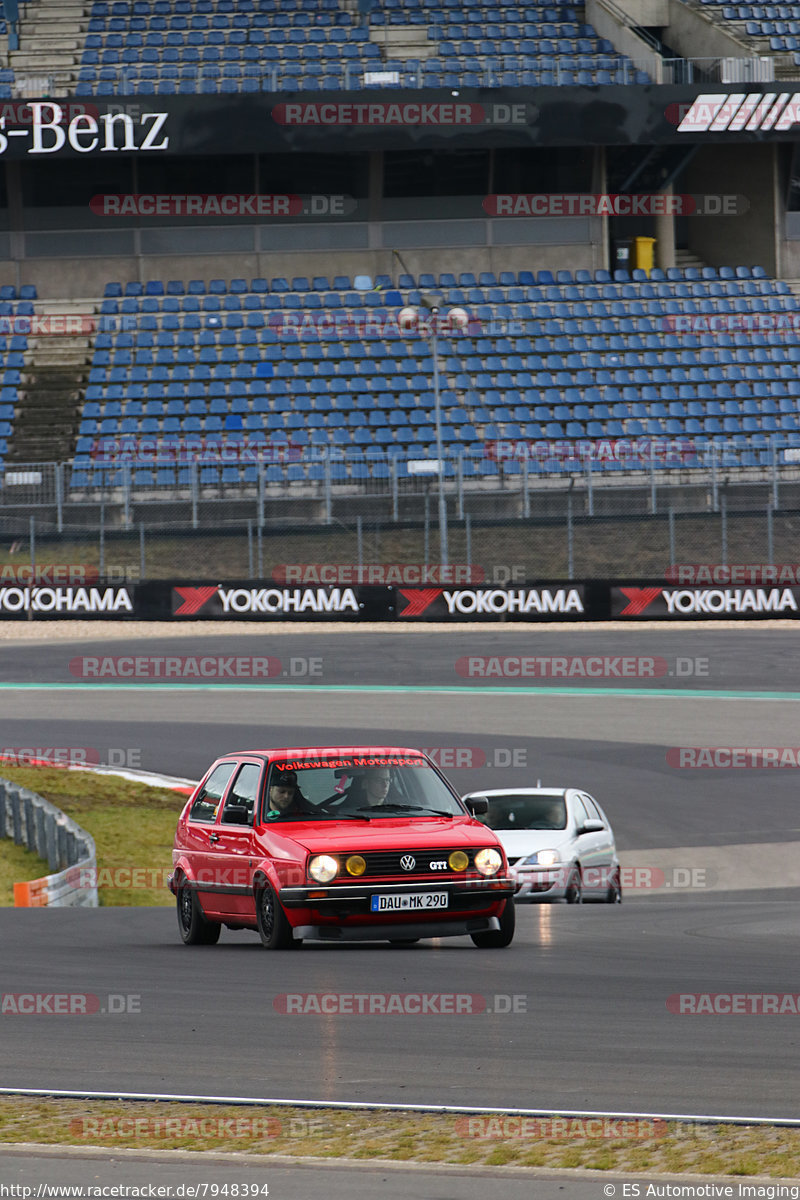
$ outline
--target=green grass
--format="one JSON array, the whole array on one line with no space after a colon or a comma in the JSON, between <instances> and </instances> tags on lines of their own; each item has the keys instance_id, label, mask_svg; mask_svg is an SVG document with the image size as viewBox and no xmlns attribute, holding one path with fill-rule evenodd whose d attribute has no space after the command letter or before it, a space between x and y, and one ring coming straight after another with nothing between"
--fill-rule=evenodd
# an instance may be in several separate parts
<instances>
[{"instance_id":1,"label":"green grass","mask_svg":"<svg viewBox=\"0 0 800 1200\"><path fill-rule=\"evenodd\" d=\"M146 905L170 905L174 902L165 884L173 863L171 853L177 818L185 801L185 796L166 789L96 773L44 767L7 767L0 762L0 776L36 792L55 804L93 836L97 849L99 901L103 905L129 906ZM48 866L30 852L22 852L7 839L0 839L0 904L13 905L13 883L36 878L49 873Z\"/></svg>"},{"instance_id":2,"label":"green grass","mask_svg":"<svg viewBox=\"0 0 800 1200\"><path fill-rule=\"evenodd\" d=\"M280 1155L465 1165L567 1168L652 1174L757 1175L793 1180L800 1176L800 1130L764 1127L692 1126L687 1123L666 1123L646 1137L648 1122L638 1122L639 1134L602 1139L582 1136L580 1122L571 1122L567 1136L540 1136L541 1127L494 1116L488 1126L489 1136L475 1136L464 1116L443 1114L368 1112L282 1107L232 1107L219 1105L40 1099L9 1097L0 1099L0 1145L21 1142L78 1146L87 1144L112 1148L208 1150Z\"/></svg>"}]
</instances>

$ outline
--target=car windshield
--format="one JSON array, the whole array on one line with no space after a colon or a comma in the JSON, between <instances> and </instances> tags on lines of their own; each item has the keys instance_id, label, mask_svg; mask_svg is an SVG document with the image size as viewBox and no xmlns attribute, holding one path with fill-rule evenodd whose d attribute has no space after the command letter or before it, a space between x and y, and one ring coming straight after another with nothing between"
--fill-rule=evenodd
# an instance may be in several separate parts
<instances>
[{"instance_id":1,"label":"car windshield","mask_svg":"<svg viewBox=\"0 0 800 1200\"><path fill-rule=\"evenodd\" d=\"M455 816L465 814L462 806L433 768L417 759L378 755L313 760L285 759L272 764L264 800L263 818L267 823L319 819L375 820L403 816Z\"/></svg>"},{"instance_id":2,"label":"car windshield","mask_svg":"<svg viewBox=\"0 0 800 1200\"><path fill-rule=\"evenodd\" d=\"M501 796L488 797L489 811L487 815L481 818L490 828L497 830L553 830L566 828L566 804L564 798L557 796L516 794L508 793Z\"/></svg>"}]
</instances>

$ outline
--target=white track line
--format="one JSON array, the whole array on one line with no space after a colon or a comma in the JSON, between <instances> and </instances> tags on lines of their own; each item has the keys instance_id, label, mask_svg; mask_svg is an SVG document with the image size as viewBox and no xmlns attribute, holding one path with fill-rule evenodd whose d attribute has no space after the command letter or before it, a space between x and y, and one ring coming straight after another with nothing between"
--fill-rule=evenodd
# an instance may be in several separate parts
<instances>
[{"instance_id":1,"label":"white track line","mask_svg":"<svg viewBox=\"0 0 800 1200\"><path fill-rule=\"evenodd\" d=\"M778 1117L752 1117L720 1115L652 1112L622 1112L594 1110L566 1110L554 1108L533 1109L446 1105L409 1104L372 1102L324 1101L279 1098L124 1092L0 1087L0 1095L63 1099L113 1100L209 1104L221 1105L290 1107L327 1110L411 1112L442 1114L450 1113L538 1117L595 1118L676 1121L716 1124L800 1127L800 1118Z\"/></svg>"}]
</instances>

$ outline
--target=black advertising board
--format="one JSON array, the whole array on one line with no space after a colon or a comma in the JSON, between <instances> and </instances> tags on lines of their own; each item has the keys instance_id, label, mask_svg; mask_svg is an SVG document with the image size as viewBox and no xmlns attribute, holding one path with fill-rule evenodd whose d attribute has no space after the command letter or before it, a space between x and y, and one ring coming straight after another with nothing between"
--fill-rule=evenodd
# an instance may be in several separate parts
<instances>
[{"instance_id":1,"label":"black advertising board","mask_svg":"<svg viewBox=\"0 0 800 1200\"><path fill-rule=\"evenodd\" d=\"M374 150L500 148L555 146L679 144L683 142L795 140L800 126L800 92L766 83L747 85L616 86L430 90L234 94L224 95L94 97L0 102L0 156L37 162L125 155L147 156L311 152L364 152Z\"/></svg>"},{"instance_id":2,"label":"black advertising board","mask_svg":"<svg viewBox=\"0 0 800 1200\"><path fill-rule=\"evenodd\" d=\"M674 586L637 584L633 585L611 585L610 590L610 615L612 619L643 620L704 620L797 619L800 614L800 586Z\"/></svg>"},{"instance_id":3,"label":"black advertising board","mask_svg":"<svg viewBox=\"0 0 800 1200\"><path fill-rule=\"evenodd\" d=\"M462 587L397 588L393 616L400 622L411 620L459 622L523 621L528 622L563 621L578 621L587 619L586 590L582 584L567 583L524 586L514 588Z\"/></svg>"}]
</instances>

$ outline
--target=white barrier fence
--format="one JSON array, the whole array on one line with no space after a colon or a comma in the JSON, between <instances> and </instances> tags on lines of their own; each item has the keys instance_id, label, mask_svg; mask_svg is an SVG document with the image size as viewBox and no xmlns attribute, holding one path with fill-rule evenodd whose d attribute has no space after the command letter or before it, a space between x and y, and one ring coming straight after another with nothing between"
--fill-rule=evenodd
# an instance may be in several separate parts
<instances>
[{"instance_id":1,"label":"white barrier fence","mask_svg":"<svg viewBox=\"0 0 800 1200\"><path fill-rule=\"evenodd\" d=\"M93 884L87 887L87 882L97 879L96 847L93 838L70 818L46 799L27 789L0 777L0 835L12 838L15 844L24 846L46 861L54 873L26 882L14 884L15 906L26 907L53 906L98 906L97 887Z\"/></svg>"}]
</instances>

